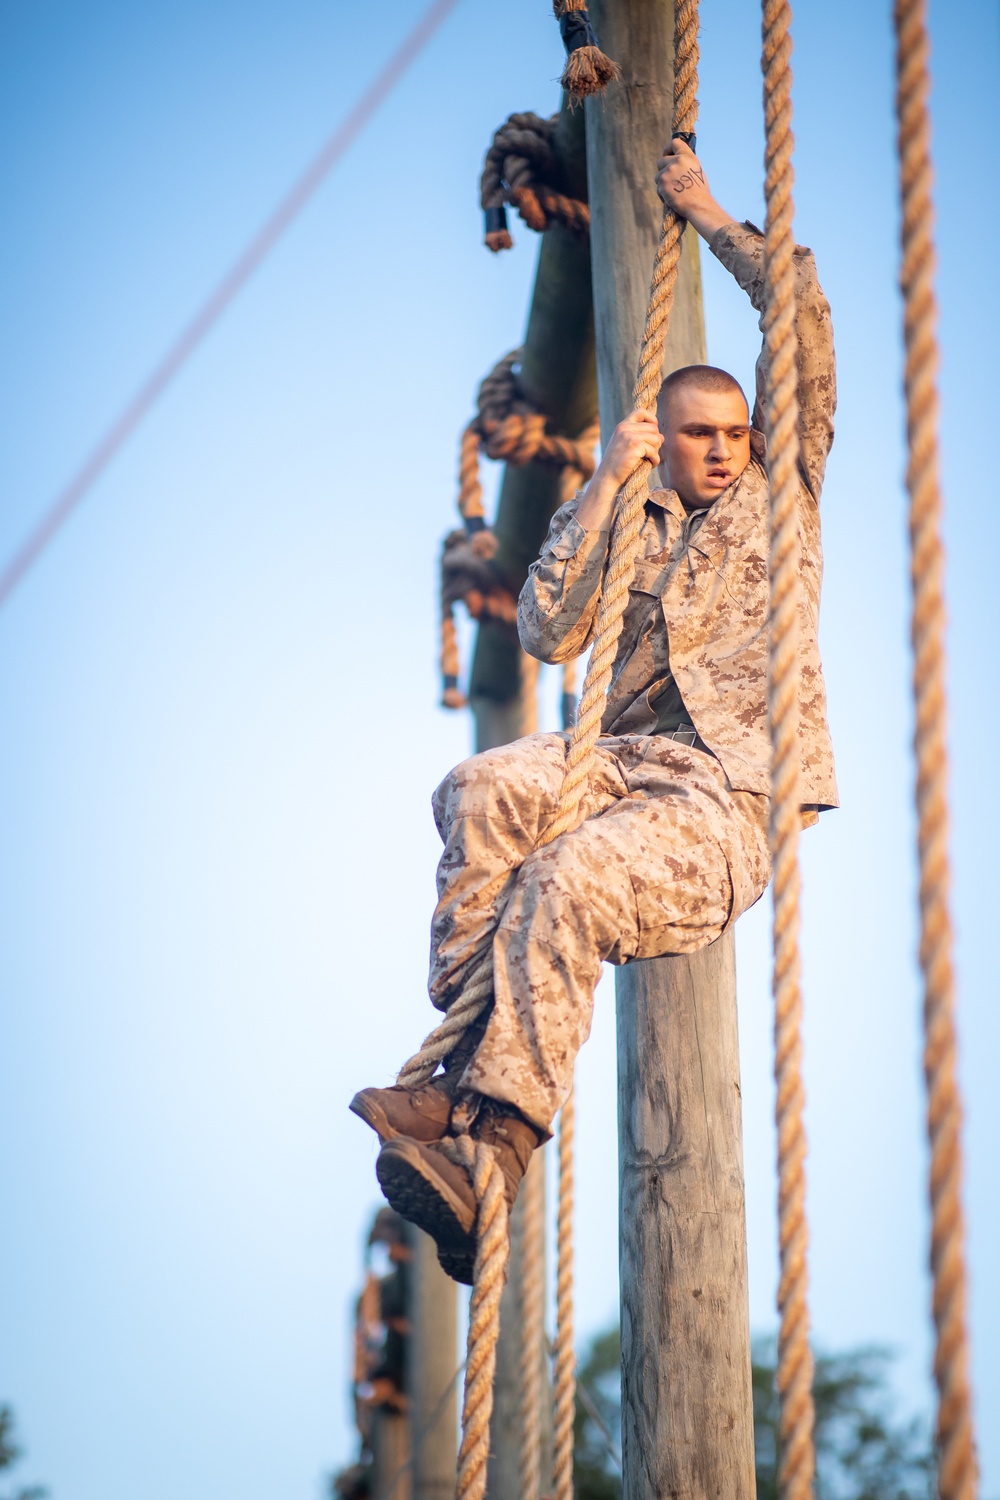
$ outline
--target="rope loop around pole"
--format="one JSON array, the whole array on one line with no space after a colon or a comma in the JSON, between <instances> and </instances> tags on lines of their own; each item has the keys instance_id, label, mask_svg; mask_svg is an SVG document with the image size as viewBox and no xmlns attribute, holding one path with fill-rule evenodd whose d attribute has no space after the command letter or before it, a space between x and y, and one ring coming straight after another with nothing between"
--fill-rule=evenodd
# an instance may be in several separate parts
<instances>
[{"instance_id":1,"label":"rope loop around pole","mask_svg":"<svg viewBox=\"0 0 1000 1500\"><path fill-rule=\"evenodd\" d=\"M895 0L896 104L902 216L900 282L904 300L905 388L907 436L913 668L920 919L920 959L924 988L924 1059L930 1151L931 1263L935 1333L934 1373L937 1389L938 1492L942 1500L974 1500L978 1479L969 1377L961 1149L962 1108L958 1085L952 929L949 902L949 831L946 727L942 515L938 448L937 349L929 110L929 47L925 0Z\"/></svg>"}]
</instances>

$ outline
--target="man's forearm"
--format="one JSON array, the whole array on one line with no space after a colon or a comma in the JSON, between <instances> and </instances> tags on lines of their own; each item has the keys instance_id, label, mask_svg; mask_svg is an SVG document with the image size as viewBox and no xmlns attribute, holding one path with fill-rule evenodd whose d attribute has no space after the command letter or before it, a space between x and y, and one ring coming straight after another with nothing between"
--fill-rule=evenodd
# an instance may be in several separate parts
<instances>
[{"instance_id":1,"label":"man's forearm","mask_svg":"<svg viewBox=\"0 0 1000 1500\"><path fill-rule=\"evenodd\" d=\"M708 243L719 229L736 222L713 198L709 204L693 207L686 217L702 238Z\"/></svg>"}]
</instances>

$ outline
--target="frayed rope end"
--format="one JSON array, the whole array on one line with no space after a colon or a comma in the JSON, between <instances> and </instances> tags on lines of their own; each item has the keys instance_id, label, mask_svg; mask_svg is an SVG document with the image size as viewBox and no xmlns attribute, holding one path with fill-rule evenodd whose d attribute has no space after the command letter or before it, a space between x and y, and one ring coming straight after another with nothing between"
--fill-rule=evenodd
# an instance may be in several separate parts
<instances>
[{"instance_id":1,"label":"frayed rope end","mask_svg":"<svg viewBox=\"0 0 1000 1500\"><path fill-rule=\"evenodd\" d=\"M608 85L619 78L620 71L616 63L605 55L598 46L586 45L575 49L570 53L560 83L574 101L602 92Z\"/></svg>"},{"instance_id":2,"label":"frayed rope end","mask_svg":"<svg viewBox=\"0 0 1000 1500\"><path fill-rule=\"evenodd\" d=\"M488 232L485 236L485 246L495 253L513 248L513 239L507 229Z\"/></svg>"}]
</instances>

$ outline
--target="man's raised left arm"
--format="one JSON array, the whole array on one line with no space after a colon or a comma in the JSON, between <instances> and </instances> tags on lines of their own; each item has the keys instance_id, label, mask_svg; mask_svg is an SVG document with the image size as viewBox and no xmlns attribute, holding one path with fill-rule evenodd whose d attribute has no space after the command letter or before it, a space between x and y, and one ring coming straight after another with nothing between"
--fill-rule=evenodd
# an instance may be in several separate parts
<instances>
[{"instance_id":1,"label":"man's raised left arm","mask_svg":"<svg viewBox=\"0 0 1000 1500\"><path fill-rule=\"evenodd\" d=\"M813 252L798 245L794 253L800 455L800 473L810 493L818 503L834 429L833 420L836 404L836 375L830 307L817 279ZM659 163L657 183L661 198L692 224L721 263L730 271L759 313L762 331L764 318L764 236L754 225L737 223L714 201L699 159L681 139L675 138ZM765 348L757 362L754 425L764 429L763 401L767 364Z\"/></svg>"}]
</instances>

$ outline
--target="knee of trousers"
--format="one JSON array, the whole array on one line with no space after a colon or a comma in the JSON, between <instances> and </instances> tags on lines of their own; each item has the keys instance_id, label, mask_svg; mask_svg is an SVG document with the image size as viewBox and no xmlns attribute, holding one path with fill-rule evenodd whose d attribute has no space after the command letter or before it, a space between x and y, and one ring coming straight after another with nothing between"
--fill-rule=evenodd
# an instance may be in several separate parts
<instances>
[{"instance_id":1,"label":"knee of trousers","mask_svg":"<svg viewBox=\"0 0 1000 1500\"><path fill-rule=\"evenodd\" d=\"M432 808L439 833L446 842L449 829L461 818L477 817L515 824L520 822L523 814L555 800L561 780L565 754L565 743L562 735L546 734L533 736L477 754L460 763L445 777L432 795Z\"/></svg>"},{"instance_id":2,"label":"knee of trousers","mask_svg":"<svg viewBox=\"0 0 1000 1500\"><path fill-rule=\"evenodd\" d=\"M605 957L619 946L625 933L635 926L635 908L631 885L621 890L617 881L606 879L606 873L566 857L566 852L556 845L529 856L520 869L498 927L497 937L502 947L518 947L533 940L543 943L570 963L598 967Z\"/></svg>"}]
</instances>

